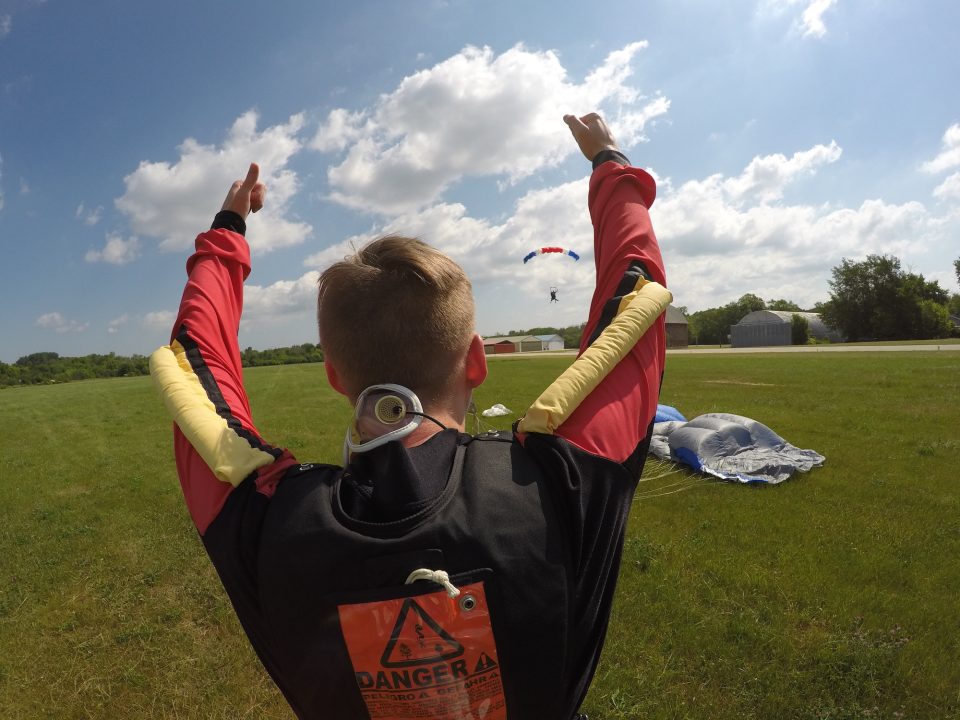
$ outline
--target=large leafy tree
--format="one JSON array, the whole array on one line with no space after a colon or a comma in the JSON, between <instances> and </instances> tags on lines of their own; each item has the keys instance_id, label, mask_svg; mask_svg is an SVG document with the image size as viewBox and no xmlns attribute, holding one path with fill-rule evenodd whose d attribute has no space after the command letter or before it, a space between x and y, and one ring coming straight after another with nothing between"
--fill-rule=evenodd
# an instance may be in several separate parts
<instances>
[{"instance_id":1,"label":"large leafy tree","mask_svg":"<svg viewBox=\"0 0 960 720\"><path fill-rule=\"evenodd\" d=\"M739 298L734 304L733 311L735 318L731 324L736 324L742 317L751 312L766 309L766 305L763 299L756 295L751 293L747 293Z\"/></svg>"},{"instance_id":2,"label":"large leafy tree","mask_svg":"<svg viewBox=\"0 0 960 720\"><path fill-rule=\"evenodd\" d=\"M766 310L797 312L803 312L803 309L798 305L790 300L782 299L775 299L766 302Z\"/></svg>"},{"instance_id":3,"label":"large leafy tree","mask_svg":"<svg viewBox=\"0 0 960 720\"><path fill-rule=\"evenodd\" d=\"M915 339L946 336L950 330L943 316L950 296L936 281L928 282L922 276L904 271L897 257L886 255L869 255L864 261L856 262L845 259L832 272L830 300L821 307L824 321L841 331L849 339Z\"/></svg>"}]
</instances>

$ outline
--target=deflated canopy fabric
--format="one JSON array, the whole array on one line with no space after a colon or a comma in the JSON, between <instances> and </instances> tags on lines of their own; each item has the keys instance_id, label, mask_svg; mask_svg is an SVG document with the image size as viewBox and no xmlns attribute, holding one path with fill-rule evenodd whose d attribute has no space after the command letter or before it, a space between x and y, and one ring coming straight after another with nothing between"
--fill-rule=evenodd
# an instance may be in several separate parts
<instances>
[{"instance_id":1,"label":"deflated canopy fabric","mask_svg":"<svg viewBox=\"0 0 960 720\"><path fill-rule=\"evenodd\" d=\"M656 423L671 421L679 421L686 422L687 418L682 415L676 408L662 404L658 404L654 419L655 424Z\"/></svg>"},{"instance_id":2,"label":"deflated canopy fabric","mask_svg":"<svg viewBox=\"0 0 960 720\"><path fill-rule=\"evenodd\" d=\"M687 422L673 420L655 423L649 452L661 459L676 461L688 465L694 469L722 479L746 483L779 484L797 472L805 472L824 463L825 457L817 452L798 448L758 421L738 415L723 413L707 413Z\"/></svg>"}]
</instances>

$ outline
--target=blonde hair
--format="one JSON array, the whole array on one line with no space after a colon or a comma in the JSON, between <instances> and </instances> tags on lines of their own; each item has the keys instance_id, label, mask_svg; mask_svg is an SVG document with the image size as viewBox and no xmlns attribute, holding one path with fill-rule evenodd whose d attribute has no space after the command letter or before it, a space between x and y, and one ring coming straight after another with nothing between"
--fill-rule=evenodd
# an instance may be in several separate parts
<instances>
[{"instance_id":1,"label":"blonde hair","mask_svg":"<svg viewBox=\"0 0 960 720\"><path fill-rule=\"evenodd\" d=\"M462 268L447 255L417 239L391 235L373 241L323 272L319 280L318 299L318 323L320 340L325 356L332 362L347 394L354 398L366 387L379 383L396 383L410 388L427 403L441 399L464 362L474 331L474 304L471 285Z\"/></svg>"}]
</instances>

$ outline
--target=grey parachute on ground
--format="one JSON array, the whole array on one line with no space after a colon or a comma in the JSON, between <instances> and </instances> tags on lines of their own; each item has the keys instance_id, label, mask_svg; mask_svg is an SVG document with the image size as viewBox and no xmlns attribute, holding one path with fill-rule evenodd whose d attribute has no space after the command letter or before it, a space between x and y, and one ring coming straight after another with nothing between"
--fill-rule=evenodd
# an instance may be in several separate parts
<instances>
[{"instance_id":1,"label":"grey parachute on ground","mask_svg":"<svg viewBox=\"0 0 960 720\"><path fill-rule=\"evenodd\" d=\"M661 459L683 463L698 471L723 479L743 483L759 483L776 484L788 479L796 472L805 472L824 463L826 457L814 451L797 448L762 423L746 417L727 413L710 413L699 416L688 422L681 419L672 419L671 414L659 411L655 422L649 452Z\"/></svg>"}]
</instances>

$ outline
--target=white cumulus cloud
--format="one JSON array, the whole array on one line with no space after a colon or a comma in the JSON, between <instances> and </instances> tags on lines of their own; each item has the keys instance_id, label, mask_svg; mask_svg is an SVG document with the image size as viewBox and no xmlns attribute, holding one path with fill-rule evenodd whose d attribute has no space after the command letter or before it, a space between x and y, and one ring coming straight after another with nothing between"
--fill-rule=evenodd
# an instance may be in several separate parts
<instances>
[{"instance_id":1,"label":"white cumulus cloud","mask_svg":"<svg viewBox=\"0 0 960 720\"><path fill-rule=\"evenodd\" d=\"M842 149L832 140L830 145L818 145L808 150L795 153L789 158L782 154L755 157L740 176L723 181L723 188L730 198L739 202L752 199L762 202L767 202L780 199L786 186L800 176L813 174L822 165L834 162L841 156Z\"/></svg>"},{"instance_id":2,"label":"white cumulus cloud","mask_svg":"<svg viewBox=\"0 0 960 720\"><path fill-rule=\"evenodd\" d=\"M499 176L510 184L558 163L577 150L561 127L563 113L609 108L616 110L604 113L625 148L641 140L646 124L669 111L669 99L660 96L647 97L628 84L635 56L648 45L638 41L612 53L580 83L572 80L555 52L530 50L519 45L497 56L490 48L469 47L433 66L404 78L395 90L380 97L374 106L353 112L339 107L331 112L310 145L321 152L345 152L345 157L328 171L332 199L350 207L390 215L409 213L435 202L446 189L464 177Z\"/></svg>"},{"instance_id":3,"label":"white cumulus cloud","mask_svg":"<svg viewBox=\"0 0 960 720\"><path fill-rule=\"evenodd\" d=\"M593 233L587 210L588 177L571 182L527 192L517 200L510 216L499 223L471 216L464 205L457 203L442 203L395 217L363 234L352 237L307 259L304 264L322 270L380 235L395 234L417 237L448 254L465 269L477 293L507 294L525 302L545 295L548 288L555 285L563 287L564 306L554 309L554 320L561 316L566 323L582 322L593 289L594 271L592 262ZM529 251L548 245L572 249L581 256L579 262L562 255L542 255L525 264L522 259ZM315 286L308 296L315 303ZM482 320L484 309L478 306L478 316Z\"/></svg>"},{"instance_id":4,"label":"white cumulus cloud","mask_svg":"<svg viewBox=\"0 0 960 720\"><path fill-rule=\"evenodd\" d=\"M141 325L145 328L152 330L170 331L176 318L175 312L163 310L164 311L155 311L146 313L141 319Z\"/></svg>"},{"instance_id":5,"label":"white cumulus cloud","mask_svg":"<svg viewBox=\"0 0 960 720\"><path fill-rule=\"evenodd\" d=\"M126 192L114 202L117 208L128 217L132 228L138 235L160 239L160 249L182 251L188 249L198 232L208 228L231 183L245 176L249 162L255 161L261 166L261 178L268 186L266 203L262 211L247 218L251 249L260 253L301 243L312 231L311 226L290 217L290 202L299 189L298 175L287 167L289 160L302 148L298 135L305 124L302 114L292 116L286 123L257 130L258 114L249 110L236 120L220 146L204 145L189 137L179 147L180 157L176 163L143 161L136 170L125 178Z\"/></svg>"},{"instance_id":6,"label":"white cumulus cloud","mask_svg":"<svg viewBox=\"0 0 960 720\"><path fill-rule=\"evenodd\" d=\"M771 13L775 15L779 15L787 11L793 12L799 6L803 6L803 10L795 23L795 29L804 37L822 38L827 32L827 28L823 18L826 12L836 5L837 0L763 0L759 6L759 13Z\"/></svg>"},{"instance_id":7,"label":"white cumulus cloud","mask_svg":"<svg viewBox=\"0 0 960 720\"><path fill-rule=\"evenodd\" d=\"M283 316L294 315L315 310L317 287L319 272L309 270L296 280L281 280L267 286L246 285L244 291L244 324L275 320Z\"/></svg>"},{"instance_id":8,"label":"white cumulus cloud","mask_svg":"<svg viewBox=\"0 0 960 720\"><path fill-rule=\"evenodd\" d=\"M114 334L118 333L121 327L127 324L130 316L126 313L125 313L113 319L108 322L107 330L109 334Z\"/></svg>"},{"instance_id":9,"label":"white cumulus cloud","mask_svg":"<svg viewBox=\"0 0 960 720\"><path fill-rule=\"evenodd\" d=\"M91 226L98 224L102 217L103 207L99 206L92 210L88 210L82 201L78 206L75 212L75 217L80 220L86 225Z\"/></svg>"},{"instance_id":10,"label":"white cumulus cloud","mask_svg":"<svg viewBox=\"0 0 960 720\"><path fill-rule=\"evenodd\" d=\"M801 18L804 36L822 37L826 34L827 30L826 26L823 20L823 16L836 2L836 0L812 0L803 11Z\"/></svg>"},{"instance_id":11,"label":"white cumulus cloud","mask_svg":"<svg viewBox=\"0 0 960 720\"><path fill-rule=\"evenodd\" d=\"M118 235L112 234L107 236L105 246L99 250L90 249L85 256L85 260L92 263L101 262L117 265L122 265L130 263L138 257L140 252L140 242L135 235L126 240Z\"/></svg>"},{"instance_id":12,"label":"white cumulus cloud","mask_svg":"<svg viewBox=\"0 0 960 720\"><path fill-rule=\"evenodd\" d=\"M587 182L585 178L570 183L526 193L518 200L510 217L500 224L470 216L465 206L458 203L442 203L398 216L366 233L349 238L306 259L304 265L322 269L350 254L363 245L379 236L396 234L419 238L444 252L465 267L474 282L504 281L524 284L540 269L556 270L553 256L523 266L522 259L530 250L551 244L575 250L586 261L581 267L586 268L592 255L592 229L586 211Z\"/></svg>"},{"instance_id":13,"label":"white cumulus cloud","mask_svg":"<svg viewBox=\"0 0 960 720\"><path fill-rule=\"evenodd\" d=\"M842 148L832 141L795 152L754 157L735 175L715 174L678 183L658 177L659 196L651 211L676 303L694 310L720 306L750 291L766 299L787 298L808 307L827 298L830 272L844 257L861 258L870 253L890 253L902 258L916 258L935 247L948 244L952 225L948 218L932 215L921 202L890 203L871 198L851 207L826 204L800 204L789 200L793 186L806 176L825 171L842 157ZM473 215L464 204L441 202L382 220L365 233L347 239L308 258L304 265L319 272L377 236L393 233L418 237L446 252L465 268L478 296L478 320L483 323L487 304L507 303L522 307L529 324L581 323L593 289L593 234L586 206L588 177L524 193L506 217L495 220ZM249 292L258 319L314 311L317 272L307 272L297 280L280 282ZM522 258L529 250L547 245L556 245L580 252L581 261L543 255L523 265ZM547 287L560 286L562 304L544 311Z\"/></svg>"},{"instance_id":14,"label":"white cumulus cloud","mask_svg":"<svg viewBox=\"0 0 960 720\"><path fill-rule=\"evenodd\" d=\"M839 158L841 149L833 143L793 154L791 158L779 154L753 159L740 175L730 179L717 174L702 180L690 180L661 194L651 213L659 236L676 302L694 309L719 306L749 291L768 299L785 297L806 306L827 298L826 279L843 257L862 257L870 253L889 253L903 257L917 254L943 238L941 224L919 201L893 205L878 199L864 200L857 208L782 203L793 180ZM768 181L757 182L759 166L766 169L758 175Z\"/></svg>"},{"instance_id":15,"label":"white cumulus cloud","mask_svg":"<svg viewBox=\"0 0 960 720\"><path fill-rule=\"evenodd\" d=\"M934 174L960 166L960 122L950 126L945 132L942 138L942 147L940 153L934 158L922 164L921 169L926 172Z\"/></svg>"},{"instance_id":16,"label":"white cumulus cloud","mask_svg":"<svg viewBox=\"0 0 960 720\"><path fill-rule=\"evenodd\" d=\"M63 316L60 312L51 312L39 316L35 321L36 326L62 334L74 332L83 332L89 327L89 323L80 323L75 320L69 320Z\"/></svg>"},{"instance_id":17,"label":"white cumulus cloud","mask_svg":"<svg viewBox=\"0 0 960 720\"><path fill-rule=\"evenodd\" d=\"M956 172L949 176L939 185L933 191L934 196L941 200L960 200L960 172Z\"/></svg>"},{"instance_id":18,"label":"white cumulus cloud","mask_svg":"<svg viewBox=\"0 0 960 720\"><path fill-rule=\"evenodd\" d=\"M669 179L659 179L660 196L651 212L667 265L668 278L677 303L696 309L721 305L751 291L767 298L786 297L809 305L826 298L826 278L842 257L877 252L903 253L922 246L937 230L922 203L889 204L871 199L854 208L784 204L792 183L839 160L843 150L834 142L793 153L755 157L734 177L717 174L673 186ZM593 288L593 234L586 207L587 177L561 185L530 191L518 199L509 217L497 223L470 215L466 207L456 203L441 203L399 216L308 258L304 264L321 270L376 236L392 233L416 236L444 251L465 267L478 292L510 293L523 303L540 300L549 286L560 285L565 303L562 310L583 314ZM524 254L547 244L572 249L582 255L579 263L560 256L541 256L523 265ZM304 292L302 302L313 302L315 288Z\"/></svg>"}]
</instances>

